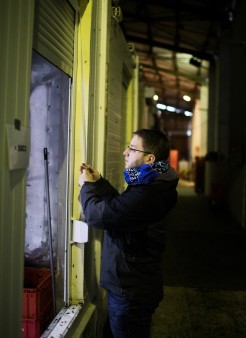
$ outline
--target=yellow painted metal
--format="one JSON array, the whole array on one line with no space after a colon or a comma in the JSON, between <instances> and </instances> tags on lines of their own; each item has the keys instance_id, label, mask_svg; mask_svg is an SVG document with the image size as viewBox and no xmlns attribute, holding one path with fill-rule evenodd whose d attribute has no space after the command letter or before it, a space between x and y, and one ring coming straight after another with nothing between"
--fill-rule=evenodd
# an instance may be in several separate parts
<instances>
[{"instance_id":1,"label":"yellow painted metal","mask_svg":"<svg viewBox=\"0 0 246 338\"><path fill-rule=\"evenodd\" d=\"M78 185L79 169L82 162L87 160L87 140L88 118L89 81L90 61L91 22L92 2L90 2L85 9L81 10L82 16L78 19L76 50L76 76L74 79L75 94L73 106L74 107L73 136L73 146L72 150L74 153L74 186L72 218L76 219L80 219L81 215L81 206L78 198L80 189ZM72 244L71 253L72 262L71 277L71 297L72 303L76 303L84 301L84 244Z\"/></svg>"},{"instance_id":2,"label":"yellow painted metal","mask_svg":"<svg viewBox=\"0 0 246 338\"><path fill-rule=\"evenodd\" d=\"M78 33L76 53L75 57L76 61L76 74L74 78L74 101L71 105L74 107L73 128L73 154L74 169L73 174L74 178L72 216L75 220L81 218L81 207L78 199L79 193L78 180L80 164L84 161L90 163L103 171L104 159L105 119L107 83L106 85L107 63L107 46L109 37L107 29L109 16L109 2L90 1L86 7L84 0L80 4L80 10L81 16L78 22ZM71 283L71 299L73 303L82 302L86 304L97 295L97 306L102 307L101 301L102 301L103 290L99 291L99 283L101 256L101 252L102 232L89 228L89 243L83 244L72 244L71 251L72 260ZM105 318L101 314L99 322L104 322ZM87 248L85 253L85 244Z\"/></svg>"},{"instance_id":3,"label":"yellow painted metal","mask_svg":"<svg viewBox=\"0 0 246 338\"><path fill-rule=\"evenodd\" d=\"M73 171L74 180L73 193L72 218L77 219L83 217L80 203L78 199L80 189L78 185L79 168L82 162L89 162L96 166L100 162L99 169L103 168L104 140L104 124L106 105L106 100L105 96L106 88L106 48L108 36L107 29L107 23L108 17L105 13L105 4L91 1L86 5L83 0L80 4L80 10L81 16L78 21L76 47L75 52L76 66L76 73L74 77L74 98L72 104L74 112L72 133L73 145L72 149L74 166ZM71 299L72 303L84 302L86 306L90 300L88 294L92 299L97 293L97 306L102 307L99 289L99 284L101 253L102 232L93 229L89 229L89 243L83 244L72 244L71 249L72 268L71 269ZM96 63L96 83L93 92L89 86L94 68L91 62ZM89 102L94 103L94 98L98 103L100 100L100 107L96 110L89 109L93 106ZM91 28L93 15L95 27ZM94 46L96 55L91 52ZM100 322L106 319L101 315ZM99 48L97 43L100 39ZM87 248L85 255L85 244ZM102 158L99 162L98 157ZM97 32L95 39L95 31Z\"/></svg>"},{"instance_id":4,"label":"yellow painted metal","mask_svg":"<svg viewBox=\"0 0 246 338\"><path fill-rule=\"evenodd\" d=\"M105 157L105 118L107 110L107 100L108 90L107 86L108 82L108 53L110 33L109 35L110 19L111 1L107 0L102 1L94 1L93 4L92 20L93 24L93 28L91 37L92 43L92 55L90 73L91 77L90 86L89 115L88 126L88 160L104 175Z\"/></svg>"},{"instance_id":5,"label":"yellow painted metal","mask_svg":"<svg viewBox=\"0 0 246 338\"><path fill-rule=\"evenodd\" d=\"M14 124L15 119L20 120L20 126L29 126L29 101L33 27L34 9L34 1L30 0L10 0L0 2L0 39L1 43L0 62L0 178L1 182L0 187L0 296L1 300L0 307L0 331L2 337L21 337L21 321L22 299L23 277L24 253L25 217L25 192L26 182L24 169L8 171L8 150L6 142L6 124Z\"/></svg>"}]
</instances>

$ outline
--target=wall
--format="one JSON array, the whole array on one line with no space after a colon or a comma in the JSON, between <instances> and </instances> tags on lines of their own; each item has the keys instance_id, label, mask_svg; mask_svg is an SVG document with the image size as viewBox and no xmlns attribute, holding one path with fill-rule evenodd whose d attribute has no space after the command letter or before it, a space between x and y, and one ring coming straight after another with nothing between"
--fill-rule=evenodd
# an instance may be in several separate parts
<instances>
[{"instance_id":1,"label":"wall","mask_svg":"<svg viewBox=\"0 0 246 338\"><path fill-rule=\"evenodd\" d=\"M10 0L6 2L1 1L0 6L0 39L1 43L0 64L0 139L0 169L1 182L0 205L0 285L1 294L0 317L1 318L0 327L1 336L6 337L21 337L21 318L24 254L25 212L25 190L26 182L24 169L9 171L8 166L8 155L6 139L6 124L14 125L14 119L20 120L22 126L29 127L29 102L30 80L33 23L34 11L34 1L28 0Z\"/></svg>"},{"instance_id":2,"label":"wall","mask_svg":"<svg viewBox=\"0 0 246 338\"><path fill-rule=\"evenodd\" d=\"M74 85L72 103L72 132L71 159L73 174L71 185L73 185L72 204L72 219L78 220L81 219L82 212L80 203L78 199L79 193L78 181L79 169L82 163L87 161L87 140L89 112L88 110L89 92L89 85L90 57L91 16L92 14L92 2L85 9L78 14L77 23L77 37L75 51L75 66L73 80ZM72 264L71 275L71 300L73 304L75 304L85 300L88 290L85 290L85 285L84 280L85 276L84 267L84 254L85 244L73 243L71 247Z\"/></svg>"},{"instance_id":3,"label":"wall","mask_svg":"<svg viewBox=\"0 0 246 338\"><path fill-rule=\"evenodd\" d=\"M128 128L132 127L136 118L136 103L134 99L134 90L138 73L135 74L134 80L131 80L131 74L134 64L124 39L118 22L111 15L111 3L106 1L102 2L94 1L88 5L83 15L79 20L78 31L77 61L75 106L74 127L75 134L74 139L74 181L73 214L75 218L79 218L80 210L77 196L79 192L77 183L79 167L82 161L89 162L100 171L102 175L108 179L118 188L123 180L120 159L122 142L125 138ZM100 337L102 333L102 328L105 322L107 314L106 306L107 302L105 290L101 289L99 286L101 255L101 247L103 232L89 227L89 242L84 245L74 245L72 251L73 262L72 266L74 271L73 275L72 298L75 303L81 300L83 304L81 313L68 334L73 337Z\"/></svg>"},{"instance_id":4,"label":"wall","mask_svg":"<svg viewBox=\"0 0 246 338\"><path fill-rule=\"evenodd\" d=\"M105 154L105 173L107 178L113 186L120 190L121 190L124 180L123 175L124 165L125 167L123 152L126 146L127 142L129 142L128 135L132 135L133 129L133 99L131 94L133 86L132 76L134 64L132 56L129 51L124 37L118 22L112 17L110 30L108 78L107 80L108 86L107 109L106 113Z\"/></svg>"},{"instance_id":5,"label":"wall","mask_svg":"<svg viewBox=\"0 0 246 338\"><path fill-rule=\"evenodd\" d=\"M1 2L0 13L1 33L1 60L0 69L1 73L0 110L0 135L1 139L0 152L1 159L0 230L0 258L1 262L0 269L1 304L0 311L1 324L0 331L4 337L21 337L21 316L24 256L26 182L25 169L9 171L5 128L6 124L13 124L15 118L21 121L21 127L29 125L29 111L31 67L31 61L33 37L34 1L22 0L11 0L5 3ZM76 43L75 68L73 76L73 85L71 102L72 110L72 125L74 129L71 135L72 148L70 162L70 184L71 188L69 193L71 214L76 219L80 218L81 210L78 198L79 190L77 184L80 163L84 160L94 164L104 175L105 151L104 145L106 131L105 124L105 117L108 102L107 81L109 27L111 22L111 3L107 1L81 1L81 18L77 18L78 39ZM90 243L85 251L83 246L72 249L72 261L75 267L72 276L72 287L67 296L75 303L88 301L89 305L96 300L97 312L94 306L90 306L87 314L81 312L80 316L83 320L83 326L80 321L73 330L74 336L80 336L86 324L90 320L85 337L91 331L97 338L102 332L102 326L105 319L105 292L100 292L98 287L100 271L101 247L101 234L92 230L89 235ZM135 127L138 122L136 117L137 101L134 97L137 84L136 78L125 95L132 101L128 104L133 107L130 114L131 125ZM84 258L87 266L83 272ZM90 31L91 22L93 29ZM84 308L86 312L86 303Z\"/></svg>"},{"instance_id":6,"label":"wall","mask_svg":"<svg viewBox=\"0 0 246 338\"><path fill-rule=\"evenodd\" d=\"M245 21L246 2L240 0L236 5L232 26L225 27L221 33L221 41L219 53L210 66L209 96L208 131L208 152L214 151L218 153L219 157L219 161L213 164L214 176L219 183L223 206L229 210L232 216L242 227L246 227L246 167L245 163L246 153L246 128L245 105L244 100L246 93L246 89L245 85L246 75L245 60L246 62L245 49L246 34Z\"/></svg>"},{"instance_id":7,"label":"wall","mask_svg":"<svg viewBox=\"0 0 246 338\"><path fill-rule=\"evenodd\" d=\"M245 104L246 88L245 84L246 78L246 70L245 66L246 58L245 50L246 32L245 20L246 6L245 1L239 1L237 7L235 14L235 22L232 30L224 30L223 43L221 54L221 69L220 82L221 86L224 90L220 97L219 117L220 115L220 127L221 131L219 141L219 149L226 155L227 171L227 178L225 184L225 188L227 195L227 201L230 211L242 227L246 227L246 218L245 214L246 206L246 166L245 162L246 156L246 125Z\"/></svg>"}]
</instances>

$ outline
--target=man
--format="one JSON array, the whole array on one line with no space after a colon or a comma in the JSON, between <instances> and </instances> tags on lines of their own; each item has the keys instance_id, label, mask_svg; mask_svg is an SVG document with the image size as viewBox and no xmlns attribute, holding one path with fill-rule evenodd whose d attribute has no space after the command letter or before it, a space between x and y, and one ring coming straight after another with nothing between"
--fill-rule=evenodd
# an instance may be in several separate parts
<instances>
[{"instance_id":1,"label":"man","mask_svg":"<svg viewBox=\"0 0 246 338\"><path fill-rule=\"evenodd\" d=\"M165 247L166 229L164 220L168 212L175 206L177 199L176 187L178 182L178 177L168 163L169 151L169 142L165 135L161 132L148 129L139 129L134 134L130 144L123 153L125 157L125 168L124 175L128 186L124 192L119 194L109 182L100 176L99 172L86 164L81 165L81 173L78 184L82 187L80 195L85 217L89 225L99 229L105 230L103 249L100 285L108 290L108 303L109 319L112 332L115 338L123 338L134 337L149 338L152 315L163 297L163 284L161 263L163 251Z\"/></svg>"}]
</instances>

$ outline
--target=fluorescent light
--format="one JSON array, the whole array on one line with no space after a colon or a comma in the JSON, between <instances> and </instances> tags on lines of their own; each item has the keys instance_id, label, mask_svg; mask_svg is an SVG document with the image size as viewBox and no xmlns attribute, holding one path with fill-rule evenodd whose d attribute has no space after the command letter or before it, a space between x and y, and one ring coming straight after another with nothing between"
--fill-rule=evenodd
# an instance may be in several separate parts
<instances>
[{"instance_id":1,"label":"fluorescent light","mask_svg":"<svg viewBox=\"0 0 246 338\"><path fill-rule=\"evenodd\" d=\"M155 106L158 108L164 110L166 110L166 105L159 103Z\"/></svg>"},{"instance_id":2,"label":"fluorescent light","mask_svg":"<svg viewBox=\"0 0 246 338\"><path fill-rule=\"evenodd\" d=\"M188 111L185 111L184 114L186 116L193 116L193 113Z\"/></svg>"},{"instance_id":3,"label":"fluorescent light","mask_svg":"<svg viewBox=\"0 0 246 338\"><path fill-rule=\"evenodd\" d=\"M166 110L171 112L175 112L176 110L176 108L171 106L166 106Z\"/></svg>"},{"instance_id":4,"label":"fluorescent light","mask_svg":"<svg viewBox=\"0 0 246 338\"><path fill-rule=\"evenodd\" d=\"M188 102L191 101L191 97L187 95L185 95L184 94L183 99Z\"/></svg>"},{"instance_id":5,"label":"fluorescent light","mask_svg":"<svg viewBox=\"0 0 246 338\"><path fill-rule=\"evenodd\" d=\"M170 106L165 105L160 103L157 103L156 106L157 109L169 111L170 112L174 112L179 113L183 112L181 109ZM189 116L193 116L193 113L188 111L185 111L184 110L184 115Z\"/></svg>"}]
</instances>

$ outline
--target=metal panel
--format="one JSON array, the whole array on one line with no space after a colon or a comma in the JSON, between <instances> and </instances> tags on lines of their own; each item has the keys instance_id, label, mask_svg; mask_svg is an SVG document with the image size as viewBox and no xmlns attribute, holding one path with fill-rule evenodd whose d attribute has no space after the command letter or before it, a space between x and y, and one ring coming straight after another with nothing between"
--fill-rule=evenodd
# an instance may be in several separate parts
<instances>
[{"instance_id":1,"label":"metal panel","mask_svg":"<svg viewBox=\"0 0 246 338\"><path fill-rule=\"evenodd\" d=\"M119 189L122 187L123 177L122 173L124 168L123 163L123 157L122 152L126 144L125 136L127 132L125 132L127 123L126 118L126 101L127 99L126 90L130 80L133 68L133 61L129 52L121 30L117 21L112 19L110 36L109 67L108 102L107 130L106 153L106 175L112 184Z\"/></svg>"},{"instance_id":2,"label":"metal panel","mask_svg":"<svg viewBox=\"0 0 246 338\"><path fill-rule=\"evenodd\" d=\"M58 1L60 0L37 0L35 6L35 14L34 31L33 48L59 68L63 70L68 75L72 76L73 65L74 47L75 11L66 0Z\"/></svg>"},{"instance_id":3,"label":"metal panel","mask_svg":"<svg viewBox=\"0 0 246 338\"><path fill-rule=\"evenodd\" d=\"M14 119L19 119L21 126L29 126L29 102L30 72L32 45L33 28L34 0L10 0L0 2L0 39L1 43L0 62L0 177L0 290L0 296L1 300L0 307L0 331L2 337L21 337L21 311L23 280L23 272L25 220L25 169L8 171L8 154L7 150L5 128L6 124L14 124Z\"/></svg>"}]
</instances>

